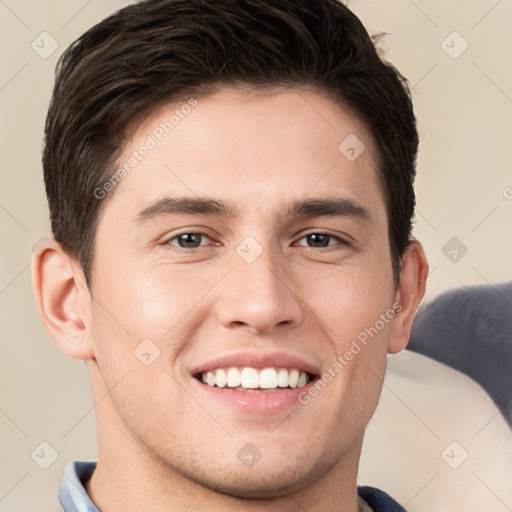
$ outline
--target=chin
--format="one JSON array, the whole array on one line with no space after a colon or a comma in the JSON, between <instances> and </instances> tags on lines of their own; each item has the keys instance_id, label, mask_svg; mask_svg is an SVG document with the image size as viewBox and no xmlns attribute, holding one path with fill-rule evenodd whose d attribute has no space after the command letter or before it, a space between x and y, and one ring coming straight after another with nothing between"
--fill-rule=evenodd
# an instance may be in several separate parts
<instances>
[{"instance_id":1,"label":"chin","mask_svg":"<svg viewBox=\"0 0 512 512\"><path fill-rule=\"evenodd\" d=\"M257 465L252 468L235 467L231 469L220 470L200 475L189 475L188 478L215 492L236 498L245 499L266 499L284 497L305 487L325 474L330 468L324 463L318 463L307 468L303 465L293 467L285 466L278 472L275 463L264 465L262 460Z\"/></svg>"},{"instance_id":2,"label":"chin","mask_svg":"<svg viewBox=\"0 0 512 512\"><path fill-rule=\"evenodd\" d=\"M290 478L291 475L287 474L269 476L267 473L266 477L260 471L252 476L247 476L233 477L233 473L221 481L214 481L210 479L197 482L215 492L236 498L245 499L256 499L277 498L286 496L302 487L301 483L303 479Z\"/></svg>"}]
</instances>

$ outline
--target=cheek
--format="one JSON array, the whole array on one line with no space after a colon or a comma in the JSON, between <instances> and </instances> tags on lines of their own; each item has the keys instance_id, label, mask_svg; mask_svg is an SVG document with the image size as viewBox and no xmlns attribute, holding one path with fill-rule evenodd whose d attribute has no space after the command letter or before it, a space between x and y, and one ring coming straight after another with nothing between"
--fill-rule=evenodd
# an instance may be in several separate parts
<instances>
[{"instance_id":1,"label":"cheek","mask_svg":"<svg viewBox=\"0 0 512 512\"><path fill-rule=\"evenodd\" d=\"M111 324L113 328L124 327L124 336L128 331L133 339L153 338L160 339L167 337L201 301L219 278L214 275L208 276L202 271L199 276L197 270L176 268L161 263L158 268L148 265L138 268L117 269L106 276L96 297L98 302L108 305L108 310L100 311L104 325Z\"/></svg>"},{"instance_id":2,"label":"cheek","mask_svg":"<svg viewBox=\"0 0 512 512\"><path fill-rule=\"evenodd\" d=\"M367 328L372 327L379 319L381 314L385 314L392 305L393 297L392 273L383 268L383 263L370 256L345 265L333 266L327 270L320 267L310 272L306 273L301 281L301 292L304 301L324 325L328 336L335 341L335 347L338 353L345 349L348 344ZM383 331L383 335L387 336L388 323L383 326L379 325L379 331Z\"/></svg>"},{"instance_id":3,"label":"cheek","mask_svg":"<svg viewBox=\"0 0 512 512\"><path fill-rule=\"evenodd\" d=\"M318 275L308 274L308 279L303 281L303 296L308 296L307 305L314 312L330 346L326 352L327 366L325 373L330 393L329 403L340 404L336 421L354 422L354 428L357 422L370 417L374 410L380 394L385 369L387 349L391 323L395 315L393 307L393 287L390 273L383 270L381 261L365 262L360 265L342 266L331 270L324 280L328 285L318 287ZM346 403L350 403L350 408L346 408Z\"/></svg>"},{"instance_id":4,"label":"cheek","mask_svg":"<svg viewBox=\"0 0 512 512\"><path fill-rule=\"evenodd\" d=\"M219 279L219 272L199 273L191 268L180 270L161 264L157 270L150 265L144 268L128 270L127 266L119 267L103 277L98 288L93 305L93 336L95 347L95 356L106 384L109 388L130 371L129 379L138 383L130 389L128 395L145 402L144 393L151 391L154 400L160 400L157 390L161 391L167 396L169 386L174 381L169 372L175 373L178 379L183 378L176 362L188 349L202 324L209 318L212 300L216 296L215 285Z\"/></svg>"},{"instance_id":5,"label":"cheek","mask_svg":"<svg viewBox=\"0 0 512 512\"><path fill-rule=\"evenodd\" d=\"M204 293L205 283L190 284L184 276L178 273L157 273L153 271L127 271L116 270L103 278L94 302L93 317L95 356L104 386L112 398L112 402L126 425L139 426L138 435L142 435L144 425L148 418L165 416L170 402L178 410L185 408L189 398L176 383L174 361L183 348L189 335L186 331L191 310L195 312L197 305ZM151 432L158 431L160 427L155 427Z\"/></svg>"}]
</instances>

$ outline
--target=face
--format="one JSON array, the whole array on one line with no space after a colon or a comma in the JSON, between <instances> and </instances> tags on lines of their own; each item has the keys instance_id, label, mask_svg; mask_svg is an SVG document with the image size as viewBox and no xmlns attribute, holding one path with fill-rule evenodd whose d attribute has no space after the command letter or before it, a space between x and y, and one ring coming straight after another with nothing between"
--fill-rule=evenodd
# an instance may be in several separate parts
<instances>
[{"instance_id":1,"label":"face","mask_svg":"<svg viewBox=\"0 0 512 512\"><path fill-rule=\"evenodd\" d=\"M129 168L106 201L99 220L93 264L90 335L95 357L90 366L94 392L99 396L111 390L95 409L99 426L124 439L124 449L157 466L161 472L170 471L219 491L245 497L269 496L296 489L321 477L357 449L380 393L395 301L385 205L375 166L376 148L367 128L346 109L320 93L279 89L264 95L227 88L208 96L165 106L153 112L136 130L118 163ZM240 375L245 386L271 386L245 391L237 388ZM308 382L295 380L296 371L308 373ZM232 387L222 387L224 373ZM280 374L281 389L273 389ZM229 373L215 370L237 368Z\"/></svg>"}]
</instances>

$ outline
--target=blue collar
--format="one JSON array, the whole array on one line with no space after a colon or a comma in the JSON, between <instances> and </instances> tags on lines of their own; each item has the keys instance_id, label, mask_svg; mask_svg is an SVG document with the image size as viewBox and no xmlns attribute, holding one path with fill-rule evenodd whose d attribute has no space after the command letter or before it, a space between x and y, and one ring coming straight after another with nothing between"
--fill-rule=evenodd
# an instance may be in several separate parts
<instances>
[{"instance_id":1,"label":"blue collar","mask_svg":"<svg viewBox=\"0 0 512 512\"><path fill-rule=\"evenodd\" d=\"M96 467L96 462L92 461L73 461L68 464L58 490L58 496L61 504L65 512L99 512L99 510L88 496L84 486L85 482L90 478Z\"/></svg>"}]
</instances>

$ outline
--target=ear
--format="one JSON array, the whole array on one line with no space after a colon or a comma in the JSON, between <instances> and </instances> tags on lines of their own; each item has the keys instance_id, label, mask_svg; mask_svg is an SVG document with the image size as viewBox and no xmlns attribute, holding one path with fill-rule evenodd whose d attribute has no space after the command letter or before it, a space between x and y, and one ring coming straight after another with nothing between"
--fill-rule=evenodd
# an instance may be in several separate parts
<instances>
[{"instance_id":1,"label":"ear","mask_svg":"<svg viewBox=\"0 0 512 512\"><path fill-rule=\"evenodd\" d=\"M86 285L84 276L79 264L63 250L59 243L52 239L44 238L33 248L32 264L32 287L40 316L46 329L62 351L70 357L85 360L93 358L92 344L90 339L91 297Z\"/></svg>"},{"instance_id":2,"label":"ear","mask_svg":"<svg viewBox=\"0 0 512 512\"><path fill-rule=\"evenodd\" d=\"M417 308L424 297L428 272L428 263L422 246L419 241L413 239L402 257L401 266L400 282L395 296L396 312L394 317L390 323L390 334L388 348L388 353L393 354L397 353L405 349L409 340L411 328Z\"/></svg>"}]
</instances>

